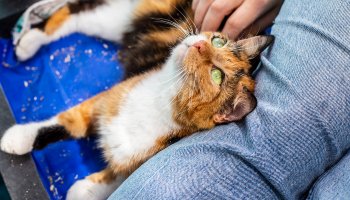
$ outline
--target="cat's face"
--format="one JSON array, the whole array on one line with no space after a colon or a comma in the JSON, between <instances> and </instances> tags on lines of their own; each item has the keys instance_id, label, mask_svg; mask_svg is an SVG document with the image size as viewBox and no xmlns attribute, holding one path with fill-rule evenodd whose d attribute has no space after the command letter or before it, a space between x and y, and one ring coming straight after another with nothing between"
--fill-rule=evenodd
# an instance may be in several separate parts
<instances>
[{"instance_id":1,"label":"cat's face","mask_svg":"<svg viewBox=\"0 0 350 200\"><path fill-rule=\"evenodd\" d=\"M175 48L172 53L172 58L185 75L182 81L182 86L174 101L174 105L175 111L173 115L175 120L179 123L185 126L194 126L200 129L210 128L217 124L241 120L255 108L256 104L256 100L253 94L254 90L254 81L249 73L251 67L249 60L255 57L270 44L273 39L271 36L258 36L234 42L219 33L215 33L207 32L202 34L188 37Z\"/></svg>"}]
</instances>

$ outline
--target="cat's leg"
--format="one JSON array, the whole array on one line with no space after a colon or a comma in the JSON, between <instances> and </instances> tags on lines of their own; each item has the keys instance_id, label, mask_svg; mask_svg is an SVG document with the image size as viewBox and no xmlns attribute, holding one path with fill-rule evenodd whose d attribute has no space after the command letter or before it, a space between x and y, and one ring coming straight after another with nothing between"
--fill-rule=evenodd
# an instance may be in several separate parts
<instances>
[{"instance_id":1,"label":"cat's leg","mask_svg":"<svg viewBox=\"0 0 350 200\"><path fill-rule=\"evenodd\" d=\"M83 199L96 200L104 200L108 198L125 179L124 177L120 176L116 176L110 168L101 171L93 174L89 176L82 180L77 181L72 185L68 191L66 199L69 200L79 200Z\"/></svg>"},{"instance_id":2,"label":"cat's leg","mask_svg":"<svg viewBox=\"0 0 350 200\"><path fill-rule=\"evenodd\" d=\"M28 31L23 36L18 42L15 49L17 58L22 61L26 60L34 55L40 48L42 46L51 42L55 40L52 34L56 33L58 35L55 37L59 38L61 37L77 31L75 26L73 24L70 11L68 6L64 6L53 14L48 20L45 25L44 29L35 28ZM62 28L64 24L67 28Z\"/></svg>"},{"instance_id":3,"label":"cat's leg","mask_svg":"<svg viewBox=\"0 0 350 200\"><path fill-rule=\"evenodd\" d=\"M134 7L137 1L127 0L111 0L100 3L90 0L92 1L79 1L71 2L54 13L47 21L42 30L37 28L30 30L21 38L16 46L16 54L19 60L23 61L28 59L34 55L40 48L42 46L72 33L77 32L92 36L96 36L104 39L116 42L120 41L124 32L127 30L132 19L132 15Z\"/></svg>"},{"instance_id":4,"label":"cat's leg","mask_svg":"<svg viewBox=\"0 0 350 200\"><path fill-rule=\"evenodd\" d=\"M35 149L41 149L50 143L71 137L74 138L80 138L88 136L91 132L91 128L93 127L94 117L94 108L95 102L98 96L96 96L66 111L61 113L54 117L48 120L40 122L31 122L33 123L14 125L6 131L1 139L1 150L11 154L23 155Z\"/></svg>"}]
</instances>

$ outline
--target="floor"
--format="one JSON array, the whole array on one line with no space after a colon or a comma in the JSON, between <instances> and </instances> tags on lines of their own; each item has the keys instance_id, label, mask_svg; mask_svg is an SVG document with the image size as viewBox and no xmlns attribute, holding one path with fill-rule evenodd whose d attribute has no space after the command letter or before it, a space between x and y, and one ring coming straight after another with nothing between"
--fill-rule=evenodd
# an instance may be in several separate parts
<instances>
[{"instance_id":1,"label":"floor","mask_svg":"<svg viewBox=\"0 0 350 200\"><path fill-rule=\"evenodd\" d=\"M48 199L47 194L43 187L40 179L36 171L36 168L31 156L32 155L19 156L11 155L1 152L0 153L0 171L9 192L13 200L34 199ZM15 123L6 101L2 92L1 87L0 89L0 137L4 132L5 130Z\"/></svg>"}]
</instances>

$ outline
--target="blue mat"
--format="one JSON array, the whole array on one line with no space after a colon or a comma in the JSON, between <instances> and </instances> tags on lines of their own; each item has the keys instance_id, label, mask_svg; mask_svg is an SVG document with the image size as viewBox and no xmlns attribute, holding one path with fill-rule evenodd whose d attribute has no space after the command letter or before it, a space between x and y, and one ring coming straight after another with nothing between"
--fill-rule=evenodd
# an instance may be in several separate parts
<instances>
[{"instance_id":1,"label":"blue mat","mask_svg":"<svg viewBox=\"0 0 350 200\"><path fill-rule=\"evenodd\" d=\"M23 123L47 119L56 114L73 106L98 93L109 88L122 79L123 71L117 60L117 52L120 47L111 43L95 38L89 37L79 34L74 34L57 41L41 48L39 52L31 59L25 62L19 62L15 59L12 42L12 40L0 39L0 83L5 94L17 123ZM47 191L51 199L65 199L66 193L69 188L75 181L104 168L105 166L99 150L96 146L96 142L94 138L90 138L83 140L71 140L59 142L51 145L42 150L33 152L32 155L37 167L38 172Z\"/></svg>"}]
</instances>

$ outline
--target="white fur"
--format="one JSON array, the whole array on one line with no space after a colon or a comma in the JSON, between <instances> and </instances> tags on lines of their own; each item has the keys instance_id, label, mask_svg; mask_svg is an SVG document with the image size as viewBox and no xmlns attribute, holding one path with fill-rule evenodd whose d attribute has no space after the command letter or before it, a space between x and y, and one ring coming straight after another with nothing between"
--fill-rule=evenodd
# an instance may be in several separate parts
<instances>
[{"instance_id":1,"label":"white fur","mask_svg":"<svg viewBox=\"0 0 350 200\"><path fill-rule=\"evenodd\" d=\"M46 34L38 29L32 29L23 36L16 47L16 54L18 59L22 61L27 59L31 57L39 50L42 45L49 43L49 39Z\"/></svg>"},{"instance_id":2,"label":"white fur","mask_svg":"<svg viewBox=\"0 0 350 200\"><path fill-rule=\"evenodd\" d=\"M33 148L33 144L40 128L57 124L57 120L56 118L52 118L52 119L45 121L37 123L34 123L15 125L6 131L1 139L1 150L8 153L13 154L22 155L30 152Z\"/></svg>"},{"instance_id":3,"label":"white fur","mask_svg":"<svg viewBox=\"0 0 350 200\"><path fill-rule=\"evenodd\" d=\"M145 152L155 145L157 139L168 134L172 131L176 130L180 128L173 119L173 115L174 111L172 105L172 100L181 88L184 77L177 76L181 67L184 56L191 45L197 41L206 39L203 35L197 36L190 36L174 49L173 53L161 70L154 73L148 76L132 89L125 98L125 102L121 106L118 115L113 118L111 122L105 122L100 118L101 126L100 134L102 135L100 140L101 146L107 146L111 151L114 161L118 163L128 162L135 155Z\"/></svg>"},{"instance_id":4,"label":"white fur","mask_svg":"<svg viewBox=\"0 0 350 200\"><path fill-rule=\"evenodd\" d=\"M118 177L116 180L111 183L107 184L103 183L95 183L88 179L86 179L80 180L74 183L70 188L67 193L66 200L104 200L108 198L119 186L124 180L123 178Z\"/></svg>"},{"instance_id":5,"label":"white fur","mask_svg":"<svg viewBox=\"0 0 350 200\"><path fill-rule=\"evenodd\" d=\"M128 29L131 22L134 8L138 1L126 0L110 0L104 5L99 6L92 10L84 11L73 15L66 21L63 24L58 30L51 35L47 35L39 30L34 28L24 35L16 47L16 54L19 60L23 61L33 56L41 46L49 43L69 34L76 32L84 33L84 34L92 36L97 36L104 39L117 42L121 40L123 33Z\"/></svg>"}]
</instances>

